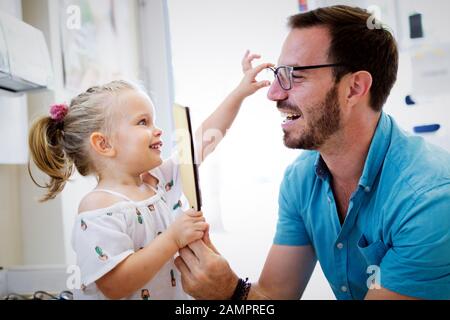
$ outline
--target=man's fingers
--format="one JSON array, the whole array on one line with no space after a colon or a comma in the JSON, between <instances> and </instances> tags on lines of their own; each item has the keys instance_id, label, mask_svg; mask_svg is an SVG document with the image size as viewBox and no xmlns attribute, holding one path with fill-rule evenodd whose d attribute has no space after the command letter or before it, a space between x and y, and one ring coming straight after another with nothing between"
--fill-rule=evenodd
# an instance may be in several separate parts
<instances>
[{"instance_id":1,"label":"man's fingers","mask_svg":"<svg viewBox=\"0 0 450 320\"><path fill-rule=\"evenodd\" d=\"M186 287L189 287L191 283L194 283L194 279L192 274L189 268L180 256L176 258L174 262L176 267L180 272L181 274L181 278L184 289L186 289Z\"/></svg>"},{"instance_id":2,"label":"man's fingers","mask_svg":"<svg viewBox=\"0 0 450 320\"><path fill-rule=\"evenodd\" d=\"M199 264L199 260L194 254L189 247L186 247L179 250L179 254L185 263L192 272L193 267L194 268Z\"/></svg>"},{"instance_id":3,"label":"man's fingers","mask_svg":"<svg viewBox=\"0 0 450 320\"><path fill-rule=\"evenodd\" d=\"M215 253L219 255L221 255L220 254L213 244L210 238L209 231L209 224L208 227L204 232L204 235L202 239L205 244Z\"/></svg>"},{"instance_id":4,"label":"man's fingers","mask_svg":"<svg viewBox=\"0 0 450 320\"><path fill-rule=\"evenodd\" d=\"M210 254L214 252L203 242L204 241L198 240L188 244L188 246L199 260L202 260L205 256L206 254Z\"/></svg>"},{"instance_id":5,"label":"man's fingers","mask_svg":"<svg viewBox=\"0 0 450 320\"><path fill-rule=\"evenodd\" d=\"M184 261L181 256L179 256L175 258L174 263L177 268L182 274L182 275L191 276L191 272L189 268Z\"/></svg>"}]
</instances>

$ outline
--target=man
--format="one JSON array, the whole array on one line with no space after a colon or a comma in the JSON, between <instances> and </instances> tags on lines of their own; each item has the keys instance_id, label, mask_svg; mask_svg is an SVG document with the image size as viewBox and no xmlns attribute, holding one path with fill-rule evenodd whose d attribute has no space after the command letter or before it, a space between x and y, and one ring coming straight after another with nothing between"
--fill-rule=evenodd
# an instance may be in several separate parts
<instances>
[{"instance_id":1,"label":"man","mask_svg":"<svg viewBox=\"0 0 450 320\"><path fill-rule=\"evenodd\" d=\"M289 19L290 32L284 44L279 61L280 67L274 69L277 81L273 82L268 93L269 99L277 102L277 107L287 117L283 124L284 142L288 148L307 149L286 171L279 193L279 216L274 243L269 253L259 281L250 285L237 277L206 236L205 242L199 241L182 250L176 263L181 272L184 289L197 299L300 299L318 259L337 299L450 299L450 155L443 150L425 143L423 139L409 136L400 129L391 117L381 111L395 82L398 68L398 53L395 41L387 30L368 27L369 14L364 10L342 6L334 6L296 15Z\"/></svg>"}]
</instances>

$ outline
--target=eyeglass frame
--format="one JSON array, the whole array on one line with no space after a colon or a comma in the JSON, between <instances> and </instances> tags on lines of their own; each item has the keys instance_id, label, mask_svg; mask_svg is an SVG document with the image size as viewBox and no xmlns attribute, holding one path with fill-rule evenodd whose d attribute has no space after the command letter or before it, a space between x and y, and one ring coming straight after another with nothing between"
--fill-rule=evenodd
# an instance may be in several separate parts
<instances>
[{"instance_id":1,"label":"eyeglass frame","mask_svg":"<svg viewBox=\"0 0 450 320\"><path fill-rule=\"evenodd\" d=\"M333 64L323 64L319 65L303 66L293 66L283 65L276 67L269 67L268 69L272 70L274 73L275 78L277 79L280 86L283 90L288 91L292 89L292 79L295 78L300 78L293 75L293 71L316 69L328 67L342 67L346 66L340 63L335 63ZM278 76L278 70L281 68L289 68L289 88L285 89L281 83L281 81Z\"/></svg>"}]
</instances>

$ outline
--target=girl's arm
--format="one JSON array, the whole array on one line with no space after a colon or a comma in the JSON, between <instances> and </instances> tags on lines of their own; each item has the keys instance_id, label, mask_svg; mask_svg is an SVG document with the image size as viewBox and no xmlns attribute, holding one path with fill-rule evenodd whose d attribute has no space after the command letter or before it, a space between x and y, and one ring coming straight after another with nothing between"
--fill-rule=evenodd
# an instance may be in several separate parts
<instances>
[{"instance_id":1,"label":"girl's arm","mask_svg":"<svg viewBox=\"0 0 450 320\"><path fill-rule=\"evenodd\" d=\"M167 230L162 233L142 249L130 255L113 269L96 281L97 286L104 295L110 299L120 299L129 296L141 288L156 275L157 272L177 253L179 249L196 240L202 238L208 226L201 212L197 212L189 210L174 221Z\"/></svg>"},{"instance_id":2,"label":"girl's arm","mask_svg":"<svg viewBox=\"0 0 450 320\"><path fill-rule=\"evenodd\" d=\"M251 54L247 51L242 61L243 70L245 75L238 87L234 89L218 107L200 126L196 131L195 135L196 147L196 162L199 166L203 161L215 148L225 135L239 112L240 107L244 99L258 90L262 88L270 85L270 81L263 81L257 82L255 79L256 75L267 68L274 65L269 63L263 63L252 69L252 60L261 56L255 54Z\"/></svg>"}]
</instances>

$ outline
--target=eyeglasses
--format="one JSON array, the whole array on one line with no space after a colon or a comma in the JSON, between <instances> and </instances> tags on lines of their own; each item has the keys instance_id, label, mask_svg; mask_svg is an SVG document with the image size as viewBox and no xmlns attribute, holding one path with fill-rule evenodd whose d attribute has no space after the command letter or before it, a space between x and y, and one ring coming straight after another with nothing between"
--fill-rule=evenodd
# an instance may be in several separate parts
<instances>
[{"instance_id":1,"label":"eyeglasses","mask_svg":"<svg viewBox=\"0 0 450 320\"><path fill-rule=\"evenodd\" d=\"M273 67L267 68L272 70L280 85L282 89L287 90L285 91L292 89L292 79L295 78L301 78L301 77L293 75L293 71L307 70L312 69L316 69L329 67L333 67L344 66L341 64L322 64L324 65L302 66L283 66Z\"/></svg>"}]
</instances>

